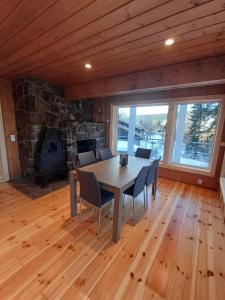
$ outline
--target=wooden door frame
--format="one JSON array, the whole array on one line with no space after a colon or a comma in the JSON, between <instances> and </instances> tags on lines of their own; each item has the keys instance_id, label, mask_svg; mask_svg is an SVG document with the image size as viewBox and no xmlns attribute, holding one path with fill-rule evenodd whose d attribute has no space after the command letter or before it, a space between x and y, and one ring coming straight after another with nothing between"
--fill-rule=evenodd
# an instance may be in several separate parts
<instances>
[{"instance_id":1,"label":"wooden door frame","mask_svg":"<svg viewBox=\"0 0 225 300\"><path fill-rule=\"evenodd\" d=\"M0 175L0 182L3 182L9 180L9 174L8 165L6 149L5 138L4 132L3 121L2 115L1 102L0 105L0 158L2 162L3 174L4 175Z\"/></svg>"}]
</instances>

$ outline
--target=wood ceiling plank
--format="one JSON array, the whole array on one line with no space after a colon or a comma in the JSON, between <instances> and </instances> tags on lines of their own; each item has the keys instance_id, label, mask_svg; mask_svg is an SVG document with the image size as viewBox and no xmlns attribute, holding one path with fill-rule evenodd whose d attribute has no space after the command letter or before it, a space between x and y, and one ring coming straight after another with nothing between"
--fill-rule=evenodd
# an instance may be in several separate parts
<instances>
[{"instance_id":1,"label":"wood ceiling plank","mask_svg":"<svg viewBox=\"0 0 225 300\"><path fill-rule=\"evenodd\" d=\"M6 0L1 0L0 3L0 25L3 26L7 19L10 15L17 7L23 0L10 0L12 1Z\"/></svg>"},{"instance_id":2,"label":"wood ceiling plank","mask_svg":"<svg viewBox=\"0 0 225 300\"><path fill-rule=\"evenodd\" d=\"M132 58L132 62L136 60L134 59L144 56L154 55L154 50L161 51L165 56L172 51L177 53L183 50L183 48L187 48L192 47L201 43L207 48L207 40L210 35L210 42L214 41L214 43L218 43L219 40L224 38L225 30L224 31L225 21L224 23L218 24L213 28L209 28L209 34L206 33L205 28L200 31L193 31L179 36L179 40L176 43L172 48L166 48L164 45L164 39L149 46L135 48L131 50L130 49L118 55L116 54L105 58L102 56L102 61L93 61L93 66L97 65L96 69L104 67L104 66L109 68L113 65L118 64L118 66L121 66L121 62L126 63L126 60ZM58 75L60 75L60 71L61 70L57 69ZM219 27L220 31L217 30ZM105 60L105 65L104 63Z\"/></svg>"},{"instance_id":3,"label":"wood ceiling plank","mask_svg":"<svg viewBox=\"0 0 225 300\"><path fill-rule=\"evenodd\" d=\"M224 47L224 43L222 43L222 46L213 46L208 49L204 49L205 45L203 47L200 47L201 51L197 47L189 49L185 49L181 52L177 53L170 53L166 55L159 55L156 57L154 57L154 61L148 61L148 57L142 58L139 60L134 62L133 63L131 59L132 67L132 72L135 72L155 68L159 66L168 65L173 64L177 62L182 62L194 60L215 55L224 53L223 49ZM131 68L127 64L129 63L127 62L123 65L119 71L118 67L111 70L113 71L108 71L108 69L102 70L100 74L98 74L98 78L111 77L115 75L131 73ZM66 76L72 79L72 76ZM83 82L87 79L84 77ZM63 79L59 77L61 81ZM94 76L91 80L94 80ZM69 82L69 78L68 80L65 82Z\"/></svg>"},{"instance_id":4,"label":"wood ceiling plank","mask_svg":"<svg viewBox=\"0 0 225 300\"><path fill-rule=\"evenodd\" d=\"M154 62L148 63L148 59L142 57L139 61L133 62L132 67L132 72L154 68L158 66L172 64L171 58L175 64L179 57L179 62L183 62L188 61L211 56L224 53L223 49L224 47L224 40L219 43L220 44L215 46L214 42L211 43L211 47L204 49L205 45L200 46L200 50L202 47L202 53L197 53L198 49L189 51L189 49L185 49L181 51L182 55L176 53L176 52L166 55L168 56L162 55L154 58ZM123 74L131 73L131 67L127 66L128 62L126 62L125 67L121 65L121 68L119 72L117 67L113 70L109 72L102 70L97 75L100 79L100 74L102 79L116 75ZM81 82L87 81L84 75L80 78ZM72 75L65 74L65 78L70 77L72 80ZM93 78L89 76L89 81L94 79L97 76L93 76ZM191 55L184 54L183 53L187 53ZM61 76L60 80L63 80Z\"/></svg>"},{"instance_id":5,"label":"wood ceiling plank","mask_svg":"<svg viewBox=\"0 0 225 300\"><path fill-rule=\"evenodd\" d=\"M60 51L66 47L70 47L76 40L76 44L85 39L102 31L106 28L110 28L116 25L127 21L128 19L133 17L162 4L163 3L168 2L168 0L157 0L151 1L146 0L141 2L141 5L136 6L136 2L130 2L127 4L100 18L93 23L87 25L87 26L83 27L64 38L49 46L41 51L36 52L33 56L27 56L25 64L29 63L29 65L34 63L36 57L40 63L40 58L46 57L46 54L51 53L51 49L53 51L52 55L49 57L54 58L55 53L57 50ZM19 67L23 63L24 65L24 61L19 61ZM5 64L8 66L8 59ZM11 68L16 67L11 65ZM99 37L101 41L103 40ZM4 68L4 65L1 66Z\"/></svg>"},{"instance_id":6,"label":"wood ceiling plank","mask_svg":"<svg viewBox=\"0 0 225 300\"><path fill-rule=\"evenodd\" d=\"M106 57L102 54L97 60L90 61L93 63L93 67L97 70L105 66L105 67L110 69L113 65L117 64L119 68L131 58L131 66L135 57L144 53L151 54L151 50L157 49L161 45L165 50L165 55L167 55L167 49L164 45L164 40L168 33L164 32L159 35L148 37L147 41L131 43L133 44L131 49L127 47L123 47L123 52L118 54L114 51L109 53ZM193 23L182 25L175 29L174 30L173 37L176 33L178 35L178 39L175 46L185 41L189 40L198 39L207 35L207 33L212 34L217 34L220 36L224 31L225 22L217 24L212 26L201 27L212 22L216 22L220 20L219 18L215 20L213 15L202 19ZM68 70L73 70L79 68L79 63L70 64L65 67L61 68L51 68L45 71L47 72L38 73L42 76L48 76L48 74L55 74L57 71L57 76L60 77L64 73L68 73ZM220 14L221 21L225 19L225 11ZM151 46L151 42L156 43ZM197 30L193 30L194 27ZM135 46L137 47L135 50ZM215 36L216 41L216 35ZM73 73L73 71L70 72Z\"/></svg>"},{"instance_id":7,"label":"wood ceiling plank","mask_svg":"<svg viewBox=\"0 0 225 300\"><path fill-rule=\"evenodd\" d=\"M58 0L50 9L46 11L42 14L33 22L28 26L10 42L4 45L0 50L0 57L5 58L14 53L19 49L23 50L25 46L31 42L37 39L37 38L41 38L44 34L50 30L53 30L57 26L56 34L62 22L68 18L79 12L84 8L90 4L94 2L94 0L79 0L75 1L69 0ZM29 10L24 13L29 14Z\"/></svg>"},{"instance_id":8,"label":"wood ceiling plank","mask_svg":"<svg viewBox=\"0 0 225 300\"><path fill-rule=\"evenodd\" d=\"M154 67L163 63L167 64L173 61L192 60L206 55L210 56L216 53L222 53L225 23L225 11L224 0L199 0L193 1L187 0L183 1L177 0L144 1L132 0L110 0L106 3L102 0L79 0L75 3L71 0L50 0L40 5L35 4L29 7L28 0L24 0L13 10L0 30L0 46L4 43L0 51L1 64L0 77L13 78L23 75L32 75L62 83L67 85L76 82L82 82L116 75ZM175 36L176 44L170 49L164 49L164 40L169 36ZM83 64L88 61L94 66L90 73L83 69ZM201 52L195 54L194 47ZM212 45L215 40L216 46Z\"/></svg>"},{"instance_id":9,"label":"wood ceiling plank","mask_svg":"<svg viewBox=\"0 0 225 300\"><path fill-rule=\"evenodd\" d=\"M118 62L123 60L123 63L127 63L127 60L132 60L132 62L138 61L143 58L151 61L156 57L160 55L162 55L166 57L168 54L173 53L176 55L187 49L192 49L197 46L202 45L207 49L211 43L215 45L215 41L217 44L219 40L217 40L218 34L212 34L201 38L192 40L192 39L181 42L172 48L168 49L163 46L162 42L156 43L149 48L150 49L146 48L144 52L140 52L140 49L133 50L132 53L128 53L126 57L125 57L118 60L116 56L115 60L110 62L107 60L105 64L101 64L98 69L106 68L110 68L114 67L119 66ZM224 39L225 37L225 33L222 35L220 35L220 40ZM121 67L121 62L120 65Z\"/></svg>"},{"instance_id":10,"label":"wood ceiling plank","mask_svg":"<svg viewBox=\"0 0 225 300\"><path fill-rule=\"evenodd\" d=\"M41 14L59 0L42 0L34 1L31 6L29 0L24 0L26 1L21 1L20 3L9 16L7 19L7 21L0 25L0 48L6 44L10 39L12 42L12 38L16 35L33 21Z\"/></svg>"},{"instance_id":11,"label":"wood ceiling plank","mask_svg":"<svg viewBox=\"0 0 225 300\"><path fill-rule=\"evenodd\" d=\"M147 44L145 41L145 45L151 44L148 46L145 46L140 43L136 43L136 49L134 46L130 49L125 47L123 48L123 52L118 54L111 52L106 56L103 54L95 60L91 60L93 66L96 70L105 66L111 68L111 63L113 64L117 63L120 68L121 62L125 62L131 56L134 60L137 55L141 55L144 53L151 54L151 50L160 48L164 49L165 56L170 49L164 47L164 38L159 37L160 42L157 42L158 36L155 42L153 36L152 41L155 43L150 44L151 38ZM189 40L193 40L194 36L198 39L205 36L210 29L210 33L215 33L215 40L216 42L217 34L221 36L223 32L223 28L225 23L222 23L215 26L216 27L204 29L204 31L200 30L190 32L186 35L179 34L179 38L174 46L181 45L182 48L182 42ZM79 66L76 64L70 64L65 67L61 68L51 68L44 73L39 73L42 75L46 75L52 72L57 71L57 75L61 75L66 70L68 73L68 69L73 69ZM180 45L179 43L180 40Z\"/></svg>"},{"instance_id":12,"label":"wood ceiling plank","mask_svg":"<svg viewBox=\"0 0 225 300\"><path fill-rule=\"evenodd\" d=\"M207 14L215 12L222 9L222 4L221 0L217 0L211 5L204 6L205 1L207 5L211 3L206 0L199 2L201 5L195 7L193 2L175 0L151 10L137 17L127 21L117 26L109 29L103 38L104 31L99 35L94 35L92 39L84 40L80 39L84 36L82 29L50 46L46 49L41 50L31 56L26 56L26 63L23 59L15 65L14 62L10 63L9 58L2 64L1 68L2 72L4 71L4 63L8 66L10 64L11 64L11 73L13 68L26 64L30 68L35 64L40 67L40 60L47 56L46 62L59 61L62 56L73 53L73 55L80 52L81 56L85 49L87 50L86 55L88 56L125 43L127 41L126 34L131 30L139 28L136 38L137 40L139 32L143 35L141 27L148 24L152 24L160 19L164 19L171 15L171 16L185 10L185 11L192 8L195 11L193 16L199 16L200 11L198 9L202 7L201 11L204 15L207 11ZM157 24L154 28L165 29L167 26L163 20L161 24ZM119 36L123 35L119 40L111 41L111 39ZM181 21L182 22L184 15L183 13L179 18L173 18ZM89 27L86 27L86 31L92 33L94 29L90 29ZM130 4L126 6L131 17L136 14L131 14L128 9ZM103 44L104 40L109 40L109 44ZM70 45L69 49L64 49L67 44ZM148 30L152 30L150 26L148 26ZM98 47L98 43L100 43L101 47ZM71 42L74 46L71 48ZM94 45L96 47L89 49ZM141 13L139 9L137 13ZM103 18L99 20L101 25L101 21ZM90 25L93 27L95 23ZM102 32L105 28L101 28ZM159 6L160 1L157 1ZM134 36L130 39L133 40ZM137 6L136 1L135 4ZM168 21L172 21L167 19Z\"/></svg>"},{"instance_id":13,"label":"wood ceiling plank","mask_svg":"<svg viewBox=\"0 0 225 300\"><path fill-rule=\"evenodd\" d=\"M131 74L142 71L147 70L151 70L158 67L168 66L172 64L187 62L199 59L206 57L215 56L223 54L224 52L225 42L223 45L218 47L216 46L206 50L202 50L202 54L198 52L198 48L190 53L187 50L186 53L178 54L167 55L167 57L163 56L159 56L153 63L148 63L147 59L144 59L140 62L132 64L132 72L130 67L125 66L121 66L121 69L116 68L115 70L109 71L103 71L99 72L94 76L88 76L81 71L78 76L77 73L71 74L66 74L61 77L57 77L57 80L46 78L45 79L60 83L64 85L76 85L78 82L78 85L87 82L95 82L95 78L99 78L99 80L109 79L118 76L122 75ZM158 80L160 81L160 77Z\"/></svg>"},{"instance_id":14,"label":"wood ceiling plank","mask_svg":"<svg viewBox=\"0 0 225 300\"><path fill-rule=\"evenodd\" d=\"M176 62L176 59L180 61L184 61L185 59L192 60L196 58L202 58L202 55L208 55L213 54L215 49L219 48L219 53L223 53L222 52L224 46L225 45L221 46L222 42L219 46L212 47L206 50L204 49L205 45L201 46L203 47L202 53L198 53L198 48L191 47L190 51L189 49L184 50L178 54L177 52L168 53L166 56L161 54L157 55L158 56L153 57L153 61L148 58L150 57L142 57L138 60L132 62L132 58L128 61L123 64L121 62L120 68L116 67L106 68L98 70L95 74L85 72L85 70L79 69L73 72L68 73L56 78L48 77L44 77L45 79L54 81L58 80L64 84L68 84L68 82L72 84L79 82L95 80L95 78L105 78L115 76L113 75L125 74L137 71L149 69L156 67L163 64L167 65L171 63L171 61Z\"/></svg>"},{"instance_id":15,"label":"wood ceiling plank","mask_svg":"<svg viewBox=\"0 0 225 300\"><path fill-rule=\"evenodd\" d=\"M123 70L123 66L128 66L128 68L135 67L142 67L148 65L149 60L149 66L154 67L163 57L166 59L174 57L177 57L178 53L181 54L195 54L196 50L199 51L205 51L201 53L205 53L207 50L207 53L213 49L221 48L224 44L225 38L225 34L222 40L215 42L215 38L211 38L206 42L202 43L201 39L197 40L187 43L183 46L179 46L174 50L168 51L164 48L160 48L140 56L139 55L137 60L134 55L129 56L123 63L111 65L107 65L100 70L103 74L107 74L107 70L111 70L113 72L120 68L120 70Z\"/></svg>"},{"instance_id":16,"label":"wood ceiling plank","mask_svg":"<svg viewBox=\"0 0 225 300\"><path fill-rule=\"evenodd\" d=\"M217 14L213 14L193 21L182 24L171 29L165 30L160 32L156 34L152 34L151 32L145 37L140 38L128 41L127 43L121 46L110 49L101 54L101 58L108 56L112 57L116 54L124 51L125 52L133 50L131 49L141 48L145 46L148 46L157 42L160 41L164 44L164 40L169 36L173 36L176 40L176 42L181 40L180 35L186 32L191 32L198 29L207 27L224 21L225 17L225 10ZM99 56L97 55L90 58L94 65L95 60L93 60Z\"/></svg>"},{"instance_id":17,"label":"wood ceiling plank","mask_svg":"<svg viewBox=\"0 0 225 300\"><path fill-rule=\"evenodd\" d=\"M79 0L75 1L69 0L61 0L48 11L40 16L35 22L22 31L20 35L13 39L12 43L8 43L0 49L0 59L4 59L2 67L6 64L13 63L21 59L25 59L31 53L39 50L43 47L60 39L72 32L79 29L101 17L113 10L118 8L131 0L108 0L107 3L103 0ZM38 36L34 36L37 31Z\"/></svg>"}]
</instances>

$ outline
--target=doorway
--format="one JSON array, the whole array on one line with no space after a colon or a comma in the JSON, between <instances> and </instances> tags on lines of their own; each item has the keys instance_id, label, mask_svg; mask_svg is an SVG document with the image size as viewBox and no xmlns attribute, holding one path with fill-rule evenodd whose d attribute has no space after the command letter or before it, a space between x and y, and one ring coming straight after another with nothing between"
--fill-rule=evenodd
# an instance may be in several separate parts
<instances>
[{"instance_id":1,"label":"doorway","mask_svg":"<svg viewBox=\"0 0 225 300\"><path fill-rule=\"evenodd\" d=\"M7 159L6 149L5 142L4 132L3 123L2 115L1 104L0 106L0 182L1 182L9 180L8 166Z\"/></svg>"}]
</instances>

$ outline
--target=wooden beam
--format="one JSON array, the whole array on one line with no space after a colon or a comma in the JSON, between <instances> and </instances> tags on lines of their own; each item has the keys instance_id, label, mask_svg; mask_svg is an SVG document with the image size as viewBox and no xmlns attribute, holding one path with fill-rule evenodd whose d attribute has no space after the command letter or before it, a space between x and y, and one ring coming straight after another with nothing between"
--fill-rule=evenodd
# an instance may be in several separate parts
<instances>
[{"instance_id":1,"label":"wooden beam","mask_svg":"<svg viewBox=\"0 0 225 300\"><path fill-rule=\"evenodd\" d=\"M100 97L108 95L116 95L137 92L178 88L225 83L225 55L209 58L183 63L181 63L143 71L128 74L105 79L82 83L65 87L65 96L67 100L77 100L85 98Z\"/></svg>"}]
</instances>

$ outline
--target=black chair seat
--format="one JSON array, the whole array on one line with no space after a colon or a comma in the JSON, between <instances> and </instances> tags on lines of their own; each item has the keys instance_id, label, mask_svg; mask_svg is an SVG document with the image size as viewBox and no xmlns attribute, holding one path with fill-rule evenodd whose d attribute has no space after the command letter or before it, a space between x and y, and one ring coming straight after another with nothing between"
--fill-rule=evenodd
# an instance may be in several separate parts
<instances>
[{"instance_id":1,"label":"black chair seat","mask_svg":"<svg viewBox=\"0 0 225 300\"><path fill-rule=\"evenodd\" d=\"M152 193L154 196L154 200L156 196L157 183L158 173L158 171L159 163L161 159L161 157L158 159L154 160L152 164L149 168L148 174L147 175L145 184L147 188L146 189L146 198L148 198L148 189L151 184L152 186Z\"/></svg>"},{"instance_id":2,"label":"black chair seat","mask_svg":"<svg viewBox=\"0 0 225 300\"><path fill-rule=\"evenodd\" d=\"M114 198L114 194L113 193L103 189L100 189L101 197L101 205L103 205L109 202Z\"/></svg>"},{"instance_id":3,"label":"black chair seat","mask_svg":"<svg viewBox=\"0 0 225 300\"><path fill-rule=\"evenodd\" d=\"M92 164L96 163L96 159L93 151L88 151L90 152L86 152L80 153L78 154L78 158L80 167L86 166Z\"/></svg>"},{"instance_id":4,"label":"black chair seat","mask_svg":"<svg viewBox=\"0 0 225 300\"><path fill-rule=\"evenodd\" d=\"M124 194L131 196L133 196L134 192L134 185L131 186L127 189L124 191Z\"/></svg>"},{"instance_id":5,"label":"black chair seat","mask_svg":"<svg viewBox=\"0 0 225 300\"><path fill-rule=\"evenodd\" d=\"M145 181L146 186L152 185L151 184L155 181L156 181L157 174L159 163L161 159L161 158L154 160L152 164L149 168L149 169L146 179L146 183Z\"/></svg>"},{"instance_id":6,"label":"black chair seat","mask_svg":"<svg viewBox=\"0 0 225 300\"><path fill-rule=\"evenodd\" d=\"M110 149L104 148L105 149L100 149L99 153L100 155L100 159L102 160L106 160L112 158L112 153Z\"/></svg>"},{"instance_id":7,"label":"black chair seat","mask_svg":"<svg viewBox=\"0 0 225 300\"><path fill-rule=\"evenodd\" d=\"M129 195L135 198L136 197L142 192L143 192L145 186L145 182L146 180L147 174L149 167L147 166L142 168L137 177L135 180L134 184L126 190L125 189L124 194Z\"/></svg>"},{"instance_id":8,"label":"black chair seat","mask_svg":"<svg viewBox=\"0 0 225 300\"><path fill-rule=\"evenodd\" d=\"M98 224L98 237L100 233L101 212L102 206L109 202L114 198L114 194L113 193L106 190L100 188L99 184L96 177L94 173L81 170L82 169L76 169L77 174L80 184L80 220L81 218L81 206L82 198L98 208L99 209Z\"/></svg>"},{"instance_id":9,"label":"black chair seat","mask_svg":"<svg viewBox=\"0 0 225 300\"><path fill-rule=\"evenodd\" d=\"M135 157L143 158L148 159L150 159L152 149L151 151L151 149L141 148L138 147L135 154Z\"/></svg>"},{"instance_id":10,"label":"black chair seat","mask_svg":"<svg viewBox=\"0 0 225 300\"><path fill-rule=\"evenodd\" d=\"M133 197L133 217L134 215L134 200L140 193L144 192L145 187L145 183L149 167L150 166L146 166L142 168L135 180L133 185L126 190L124 191L124 195L128 195ZM144 208L145 206L145 192L144 194Z\"/></svg>"}]
</instances>

